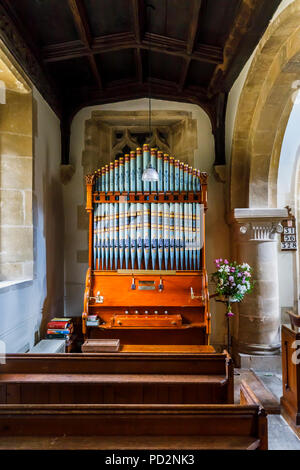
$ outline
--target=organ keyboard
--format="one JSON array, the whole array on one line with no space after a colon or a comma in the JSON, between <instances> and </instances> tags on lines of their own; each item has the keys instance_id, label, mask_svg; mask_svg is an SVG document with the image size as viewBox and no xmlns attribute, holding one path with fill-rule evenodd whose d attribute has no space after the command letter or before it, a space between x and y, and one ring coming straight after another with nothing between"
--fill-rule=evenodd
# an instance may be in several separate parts
<instances>
[{"instance_id":1,"label":"organ keyboard","mask_svg":"<svg viewBox=\"0 0 300 470\"><path fill-rule=\"evenodd\" d=\"M87 195L86 208L89 214L89 267L87 272L82 323L84 336L92 338L118 338L127 344L208 344L210 329L209 299L205 263L205 212L207 208L207 175L161 152L144 145L136 151L119 158L86 177ZM149 164L158 172L158 181L142 181L142 174ZM86 327L87 315L98 315L100 321L98 327Z\"/></svg>"}]
</instances>

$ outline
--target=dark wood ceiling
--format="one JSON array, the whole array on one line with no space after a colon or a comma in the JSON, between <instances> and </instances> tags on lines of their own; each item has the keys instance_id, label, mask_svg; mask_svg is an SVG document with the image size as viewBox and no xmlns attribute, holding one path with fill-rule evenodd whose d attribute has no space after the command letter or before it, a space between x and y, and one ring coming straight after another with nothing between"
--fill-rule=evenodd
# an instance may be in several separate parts
<instances>
[{"instance_id":1,"label":"dark wood ceiling","mask_svg":"<svg viewBox=\"0 0 300 470\"><path fill-rule=\"evenodd\" d=\"M226 95L264 31L280 0L61 0L0 0L0 16L5 13L23 39L30 52L30 61L25 56L25 61L29 62L29 73L37 86L42 77L49 85L40 88L51 90L52 102L56 100L60 114L67 120L82 106L147 96L151 87L152 97L197 103L208 111L215 130L218 126L218 117L223 115L227 100L222 97L220 110L219 95ZM38 74L36 62L40 69Z\"/></svg>"}]
</instances>

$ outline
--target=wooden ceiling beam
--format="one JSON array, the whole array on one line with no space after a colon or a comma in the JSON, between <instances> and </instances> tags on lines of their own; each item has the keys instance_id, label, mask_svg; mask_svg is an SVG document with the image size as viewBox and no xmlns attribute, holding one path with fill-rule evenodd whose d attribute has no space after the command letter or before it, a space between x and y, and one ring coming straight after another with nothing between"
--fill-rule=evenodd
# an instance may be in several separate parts
<instances>
[{"instance_id":1,"label":"wooden ceiling beam","mask_svg":"<svg viewBox=\"0 0 300 470\"><path fill-rule=\"evenodd\" d=\"M84 88L68 89L65 94L65 107L76 107L75 112L81 107L86 106L130 99L148 96L149 88L149 82L140 83L135 81L124 80L124 84L120 82L114 86L106 87L104 91L96 88ZM186 88L182 94L178 95L177 87L175 82L171 84L163 80L151 80L151 92L153 98L194 103L202 106L212 117L212 110L213 106L211 101L207 99L206 94L200 87Z\"/></svg>"},{"instance_id":2,"label":"wooden ceiling beam","mask_svg":"<svg viewBox=\"0 0 300 470\"><path fill-rule=\"evenodd\" d=\"M187 53L190 54L193 52L194 47L197 35L198 28L199 24L199 20L201 8L202 0L193 0L192 11L191 17L192 17L191 23L190 27L188 31L187 46Z\"/></svg>"},{"instance_id":3,"label":"wooden ceiling beam","mask_svg":"<svg viewBox=\"0 0 300 470\"><path fill-rule=\"evenodd\" d=\"M271 17L280 3L280 0L274 0L271 2L267 0L241 0L236 15L224 46L224 61L216 67L208 88L208 95L212 96L225 91L228 92L254 49L268 25Z\"/></svg>"},{"instance_id":4,"label":"wooden ceiling beam","mask_svg":"<svg viewBox=\"0 0 300 470\"><path fill-rule=\"evenodd\" d=\"M186 58L190 58L193 60L218 64L223 62L223 48L216 46L212 46L204 44L199 44L191 54L188 54L186 48L186 42L184 41L165 36L162 36L157 34L151 33L151 37L146 31L141 46L142 48L149 49L163 53L180 56Z\"/></svg>"},{"instance_id":5,"label":"wooden ceiling beam","mask_svg":"<svg viewBox=\"0 0 300 470\"><path fill-rule=\"evenodd\" d=\"M191 25L188 31L188 35L186 47L186 51L188 55L191 55L194 49L195 44L199 25L202 0L193 0L192 11L191 16L192 18ZM181 93L186 83L186 81L191 62L191 58L185 58L185 63L182 70L178 85L178 89Z\"/></svg>"},{"instance_id":6,"label":"wooden ceiling beam","mask_svg":"<svg viewBox=\"0 0 300 470\"><path fill-rule=\"evenodd\" d=\"M219 64L223 62L223 51L221 47L202 44L196 46L193 52L189 55L186 51L186 42L163 36L151 34L151 40L147 32L142 42L138 44L133 33L128 33L114 34L107 36L96 38L95 37L89 49L84 45L80 46L77 41L68 42L47 46L42 49L43 60L46 62L53 62L87 55L91 53L94 54L104 53L116 50L132 48L139 48L147 50L151 50L163 53L177 56L202 62L206 62L215 64Z\"/></svg>"},{"instance_id":7,"label":"wooden ceiling beam","mask_svg":"<svg viewBox=\"0 0 300 470\"><path fill-rule=\"evenodd\" d=\"M80 38L84 44L88 47L90 47L92 39L85 9L82 0L68 0L68 4L72 14L74 22Z\"/></svg>"},{"instance_id":8,"label":"wooden ceiling beam","mask_svg":"<svg viewBox=\"0 0 300 470\"><path fill-rule=\"evenodd\" d=\"M116 33L118 34L108 35L94 39L91 47L87 47L82 44L82 41L77 40L45 46L42 50L43 60L45 62L53 62L86 56L90 54L98 54L104 52L108 52L116 50L133 48L137 45L133 33Z\"/></svg>"},{"instance_id":9,"label":"wooden ceiling beam","mask_svg":"<svg viewBox=\"0 0 300 470\"><path fill-rule=\"evenodd\" d=\"M72 14L74 22L80 38L84 45L87 51L88 60L93 74L96 82L101 90L103 87L102 80L99 71L95 58L91 50L92 37L84 4L83 4L82 0L68 0L68 4Z\"/></svg>"},{"instance_id":10,"label":"wooden ceiling beam","mask_svg":"<svg viewBox=\"0 0 300 470\"><path fill-rule=\"evenodd\" d=\"M100 89L104 88L103 87L103 85L100 73L99 74L99 69L95 59L95 57L90 55L91 56L88 56L89 63L93 74Z\"/></svg>"},{"instance_id":11,"label":"wooden ceiling beam","mask_svg":"<svg viewBox=\"0 0 300 470\"><path fill-rule=\"evenodd\" d=\"M134 29L134 33L136 44L139 45L141 44L143 38L145 21L145 8L143 0L131 0L132 17ZM135 55L136 73L138 82L141 83L143 82L143 68L141 50L139 46L135 50Z\"/></svg>"},{"instance_id":12,"label":"wooden ceiling beam","mask_svg":"<svg viewBox=\"0 0 300 470\"><path fill-rule=\"evenodd\" d=\"M186 59L184 64L182 68L181 74L178 85L178 91L182 92L182 91L184 88L186 81L190 65L191 61L190 57L189 59Z\"/></svg>"},{"instance_id":13,"label":"wooden ceiling beam","mask_svg":"<svg viewBox=\"0 0 300 470\"><path fill-rule=\"evenodd\" d=\"M131 0L131 5L133 22L134 32L135 37L137 44L141 43L143 39L145 24L145 5L143 0Z\"/></svg>"}]
</instances>

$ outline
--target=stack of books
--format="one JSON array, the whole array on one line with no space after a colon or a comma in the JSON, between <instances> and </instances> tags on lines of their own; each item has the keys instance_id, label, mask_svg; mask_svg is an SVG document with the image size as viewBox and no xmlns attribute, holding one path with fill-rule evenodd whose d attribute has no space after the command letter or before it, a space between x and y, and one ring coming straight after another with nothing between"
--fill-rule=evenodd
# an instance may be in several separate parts
<instances>
[{"instance_id":1,"label":"stack of books","mask_svg":"<svg viewBox=\"0 0 300 470\"><path fill-rule=\"evenodd\" d=\"M99 317L96 315L89 315L88 317L87 315L86 326L98 326L99 324Z\"/></svg>"},{"instance_id":2,"label":"stack of books","mask_svg":"<svg viewBox=\"0 0 300 470\"><path fill-rule=\"evenodd\" d=\"M47 339L64 339L68 341L71 337L72 334L74 330L73 323L71 318L53 318L49 323L48 321L47 330Z\"/></svg>"}]
</instances>

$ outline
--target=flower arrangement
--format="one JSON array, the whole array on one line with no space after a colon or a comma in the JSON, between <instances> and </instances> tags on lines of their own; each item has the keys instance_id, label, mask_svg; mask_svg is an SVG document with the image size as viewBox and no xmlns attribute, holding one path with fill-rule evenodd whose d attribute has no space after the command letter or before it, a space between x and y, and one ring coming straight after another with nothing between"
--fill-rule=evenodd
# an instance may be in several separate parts
<instances>
[{"instance_id":1,"label":"flower arrangement","mask_svg":"<svg viewBox=\"0 0 300 470\"><path fill-rule=\"evenodd\" d=\"M235 262L230 262L226 259L216 259L215 262L217 271L212 274L212 279L216 286L216 295L225 299L223 301L227 303L227 317L234 315L231 310L231 302L241 302L246 294L252 291L255 283L251 280L253 270L247 263L239 264Z\"/></svg>"}]
</instances>

